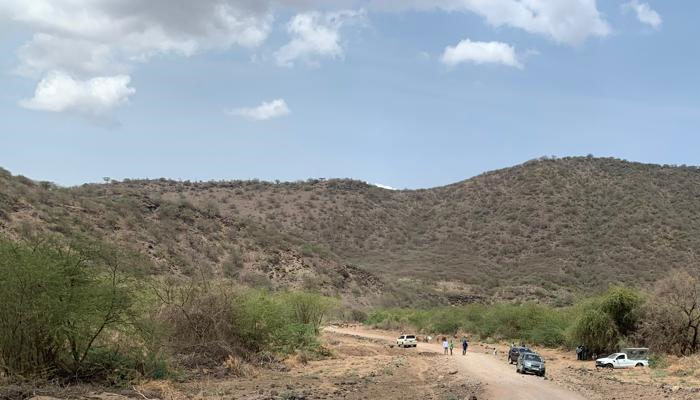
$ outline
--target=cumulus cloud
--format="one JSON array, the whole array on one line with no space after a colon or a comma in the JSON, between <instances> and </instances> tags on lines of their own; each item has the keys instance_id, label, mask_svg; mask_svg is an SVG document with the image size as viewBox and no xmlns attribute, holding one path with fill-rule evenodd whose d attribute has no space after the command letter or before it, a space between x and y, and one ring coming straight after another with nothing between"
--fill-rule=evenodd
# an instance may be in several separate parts
<instances>
[{"instance_id":1,"label":"cumulus cloud","mask_svg":"<svg viewBox=\"0 0 700 400\"><path fill-rule=\"evenodd\" d=\"M98 116L111 109L127 102L129 97L135 93L135 89L129 86L131 77L124 75L97 77L86 80L77 80L66 74L58 72L52 72L40 81L32 98L20 101L20 105L29 109L53 112L69 112L89 116Z\"/></svg>"},{"instance_id":2,"label":"cumulus cloud","mask_svg":"<svg viewBox=\"0 0 700 400\"><path fill-rule=\"evenodd\" d=\"M42 84L53 81L61 74L83 84L97 78L128 76L137 65L160 55L189 56L214 49L224 50L235 47L256 48L266 41L273 27L274 17L280 10L296 13L284 27L290 37L288 42L274 53L274 60L278 65L291 66L299 62L317 66L322 59L341 59L345 52L341 33L344 27L363 20L364 12L346 10L361 7L371 11L440 10L451 12L474 13L481 16L493 27L507 26L548 37L559 43L577 44L591 37L606 36L611 28L598 10L596 0L196 0L1 0L0 5L0 26L6 29L20 28L23 32L31 32L31 39L17 51L18 61L15 71ZM654 26L661 23L660 17L646 5L635 0L630 2L642 20ZM108 112L109 108L101 105L94 108ZM114 107L124 103L114 101Z\"/></svg>"},{"instance_id":3,"label":"cumulus cloud","mask_svg":"<svg viewBox=\"0 0 700 400\"><path fill-rule=\"evenodd\" d=\"M18 56L20 63L15 72L28 77L39 77L45 73L54 70L71 71L77 75L83 76L98 75L106 73L123 73L129 69L126 64L115 59L114 49L110 45L97 43L87 40L62 37L44 33L38 33L33 36L32 40L21 47L18 51Z\"/></svg>"},{"instance_id":4,"label":"cumulus cloud","mask_svg":"<svg viewBox=\"0 0 700 400\"><path fill-rule=\"evenodd\" d=\"M269 102L263 102L260 106L249 108L247 107L234 109L226 112L231 115L240 116L254 120L261 121L282 117L291 114L291 110L289 109L285 100L281 99L276 99Z\"/></svg>"},{"instance_id":5,"label":"cumulus cloud","mask_svg":"<svg viewBox=\"0 0 700 400\"><path fill-rule=\"evenodd\" d=\"M0 24L10 23L34 32L32 39L18 50L19 65L15 68L18 74L40 80L34 98L23 103L31 108L50 111L90 108L90 113L106 112L124 102L88 95L106 84L127 98L130 93L123 78L136 63L144 62L160 54L171 54L185 57L211 49L226 49L234 46L257 47L268 37L273 19L271 1L239 0L16 0L3 0L0 4ZM60 105L53 90L71 90L64 105ZM85 105L92 100L96 102L93 108Z\"/></svg>"},{"instance_id":6,"label":"cumulus cloud","mask_svg":"<svg viewBox=\"0 0 700 400\"><path fill-rule=\"evenodd\" d=\"M512 67L523 68L519 60L513 47L505 43L492 41L493 42L479 42L466 39L459 42L456 46L452 47L448 46L445 50L441 58L442 63L451 66L467 62L478 64L492 63L493 64L500 64Z\"/></svg>"},{"instance_id":7,"label":"cumulus cloud","mask_svg":"<svg viewBox=\"0 0 700 400\"><path fill-rule=\"evenodd\" d=\"M333 59L342 57L344 53L340 40L340 30L342 26L355 21L363 17L364 11L345 10L336 12L322 13L314 11L295 15L287 25L287 30L292 37L291 41L274 53L277 65L292 67L296 60L300 59L312 65L318 65L316 58L324 57Z\"/></svg>"},{"instance_id":8,"label":"cumulus cloud","mask_svg":"<svg viewBox=\"0 0 700 400\"><path fill-rule=\"evenodd\" d=\"M651 8L651 6L647 3L641 3L637 0L633 0L623 4L623 9L633 11L639 21L648 25L655 29L659 29L662 23L662 18L660 14Z\"/></svg>"},{"instance_id":9,"label":"cumulus cloud","mask_svg":"<svg viewBox=\"0 0 700 400\"><path fill-rule=\"evenodd\" d=\"M229 47L235 45L254 47L262 43L269 33L271 20L270 10L263 5L255 6L255 2L230 0L150 0L146 2L139 0L5 0L2 6L14 21L41 32L65 38L75 38L93 42L98 45L108 45L129 58L143 59L158 53L174 53L189 56L198 50L216 47Z\"/></svg>"}]
</instances>

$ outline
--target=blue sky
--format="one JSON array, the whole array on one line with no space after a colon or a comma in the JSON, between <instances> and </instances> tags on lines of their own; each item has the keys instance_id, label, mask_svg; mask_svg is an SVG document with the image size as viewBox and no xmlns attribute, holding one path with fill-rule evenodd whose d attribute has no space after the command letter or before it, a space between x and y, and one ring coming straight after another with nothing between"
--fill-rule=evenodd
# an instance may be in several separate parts
<instances>
[{"instance_id":1,"label":"blue sky","mask_svg":"<svg viewBox=\"0 0 700 400\"><path fill-rule=\"evenodd\" d=\"M1 131L0 166L31 178L71 185L111 178L239 179L292 180L314 177L349 177L399 188L421 188L448 184L493 169L509 166L544 155L581 155L612 156L636 161L700 165L700 58L697 22L699 2L558 0L409 0L403 1L227 0L155 0L147 7L135 0L9 0L0 7L0 111ZM182 16L171 8L182 2Z\"/></svg>"}]
</instances>

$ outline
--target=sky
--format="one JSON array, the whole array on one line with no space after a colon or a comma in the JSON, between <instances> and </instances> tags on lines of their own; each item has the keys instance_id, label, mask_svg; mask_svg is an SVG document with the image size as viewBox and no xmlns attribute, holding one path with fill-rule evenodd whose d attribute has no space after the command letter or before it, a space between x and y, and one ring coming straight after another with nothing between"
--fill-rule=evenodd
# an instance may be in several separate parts
<instances>
[{"instance_id":1,"label":"sky","mask_svg":"<svg viewBox=\"0 0 700 400\"><path fill-rule=\"evenodd\" d=\"M428 188L456 182L489 170L511 166L541 156L593 155L664 164L700 165L700 30L697 23L700 1L643 0L148 0L0 0L0 166L14 173L67 186L112 179L161 177L195 180L262 179L290 181L311 178L352 178L394 188Z\"/></svg>"}]
</instances>

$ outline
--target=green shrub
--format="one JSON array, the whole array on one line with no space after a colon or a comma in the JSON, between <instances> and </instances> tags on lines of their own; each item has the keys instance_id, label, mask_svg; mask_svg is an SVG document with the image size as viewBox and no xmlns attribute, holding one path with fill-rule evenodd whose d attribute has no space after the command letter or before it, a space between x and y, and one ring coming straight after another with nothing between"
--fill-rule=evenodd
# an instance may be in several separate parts
<instances>
[{"instance_id":1,"label":"green shrub","mask_svg":"<svg viewBox=\"0 0 700 400\"><path fill-rule=\"evenodd\" d=\"M298 350L318 347L317 337L324 318L334 303L332 299L312 293L298 292L292 292L277 294L262 290L247 290L234 295L232 302L231 324L233 333L247 349L258 352L263 351L285 353L290 353Z\"/></svg>"},{"instance_id":2,"label":"green shrub","mask_svg":"<svg viewBox=\"0 0 700 400\"><path fill-rule=\"evenodd\" d=\"M442 334L455 334L461 331L479 335L482 339L494 338L520 341L535 344L554 346L565 344L565 331L570 322L570 317L567 309L555 309L550 307L531 304L518 305L512 304L482 305L478 303L457 307L441 307L423 310L395 309L374 310L364 322L375 327L395 329L411 327L419 332Z\"/></svg>"},{"instance_id":3,"label":"green shrub","mask_svg":"<svg viewBox=\"0 0 700 400\"><path fill-rule=\"evenodd\" d=\"M653 354L649 359L649 367L653 369L664 369L668 367L668 360L663 355L657 354Z\"/></svg>"},{"instance_id":4,"label":"green shrub","mask_svg":"<svg viewBox=\"0 0 700 400\"><path fill-rule=\"evenodd\" d=\"M235 296L231 305L232 310L231 323L234 335L239 338L244 346L253 351L269 350L274 343L282 340L283 333L287 321L283 304L279 300L263 290L249 290Z\"/></svg>"},{"instance_id":5,"label":"green shrub","mask_svg":"<svg viewBox=\"0 0 700 400\"><path fill-rule=\"evenodd\" d=\"M631 334L636 329L639 318L639 310L644 301L642 296L637 291L621 287L614 287L605 294L600 305L602 311L608 314L614 322L620 334L624 336Z\"/></svg>"},{"instance_id":6,"label":"green shrub","mask_svg":"<svg viewBox=\"0 0 700 400\"><path fill-rule=\"evenodd\" d=\"M575 314L578 316L570 328L568 334L571 345L583 344L595 353L603 353L617 350L621 342L630 339L636 331L644 300L640 293L631 289L620 287L613 287L602 295L587 300L575 307Z\"/></svg>"},{"instance_id":7,"label":"green shrub","mask_svg":"<svg viewBox=\"0 0 700 400\"><path fill-rule=\"evenodd\" d=\"M106 260L98 258L94 252L80 252L49 243L43 243L31 247L0 240L0 367L10 374L55 376L68 375L78 377L99 366L101 361L100 354L110 348L109 336L117 334L123 326L132 305L132 299L126 283L120 275L116 264L100 264Z\"/></svg>"},{"instance_id":8,"label":"green shrub","mask_svg":"<svg viewBox=\"0 0 700 400\"><path fill-rule=\"evenodd\" d=\"M309 326L312 328L315 335L319 335L321 324L334 304L333 300L327 297L318 294L306 292L290 292L282 295L281 299L289 308L291 312L291 318L295 323Z\"/></svg>"},{"instance_id":9,"label":"green shrub","mask_svg":"<svg viewBox=\"0 0 700 400\"><path fill-rule=\"evenodd\" d=\"M612 318L605 312L598 308L589 308L578 318L572 327L569 335L573 343L584 344L588 349L594 353L600 354L612 350L617 346L620 336Z\"/></svg>"}]
</instances>

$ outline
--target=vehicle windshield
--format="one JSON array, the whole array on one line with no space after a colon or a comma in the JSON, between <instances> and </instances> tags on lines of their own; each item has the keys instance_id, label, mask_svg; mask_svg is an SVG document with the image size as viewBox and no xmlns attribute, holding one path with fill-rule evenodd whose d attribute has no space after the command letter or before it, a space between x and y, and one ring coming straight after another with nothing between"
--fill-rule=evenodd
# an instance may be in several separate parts
<instances>
[{"instance_id":1,"label":"vehicle windshield","mask_svg":"<svg viewBox=\"0 0 700 400\"><path fill-rule=\"evenodd\" d=\"M538 355L534 354L528 354L524 355L524 360L529 361L533 361L540 362L542 361L540 357Z\"/></svg>"},{"instance_id":2,"label":"vehicle windshield","mask_svg":"<svg viewBox=\"0 0 700 400\"><path fill-rule=\"evenodd\" d=\"M405 337L408 339L415 339L415 336L413 335L409 335Z\"/></svg>"},{"instance_id":3,"label":"vehicle windshield","mask_svg":"<svg viewBox=\"0 0 700 400\"><path fill-rule=\"evenodd\" d=\"M614 354L610 354L610 355L606 357L612 359L616 358L619 354L620 353L612 353Z\"/></svg>"}]
</instances>

